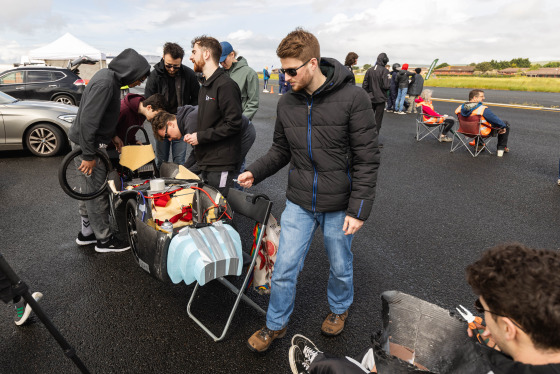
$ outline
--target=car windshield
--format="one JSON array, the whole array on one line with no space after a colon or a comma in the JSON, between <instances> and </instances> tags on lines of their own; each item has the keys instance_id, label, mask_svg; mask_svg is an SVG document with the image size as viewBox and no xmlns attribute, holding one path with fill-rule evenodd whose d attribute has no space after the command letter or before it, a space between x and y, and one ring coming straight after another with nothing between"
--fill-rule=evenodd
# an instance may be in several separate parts
<instances>
[{"instance_id":1,"label":"car windshield","mask_svg":"<svg viewBox=\"0 0 560 374\"><path fill-rule=\"evenodd\" d=\"M6 104L15 102L17 99L5 93L0 91L0 104Z\"/></svg>"}]
</instances>

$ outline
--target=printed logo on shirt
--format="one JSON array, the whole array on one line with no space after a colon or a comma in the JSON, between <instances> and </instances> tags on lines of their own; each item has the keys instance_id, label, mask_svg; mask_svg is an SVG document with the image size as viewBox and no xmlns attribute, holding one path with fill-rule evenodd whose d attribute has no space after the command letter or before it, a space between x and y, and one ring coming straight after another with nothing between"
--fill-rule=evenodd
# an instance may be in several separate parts
<instances>
[{"instance_id":1,"label":"printed logo on shirt","mask_svg":"<svg viewBox=\"0 0 560 374\"><path fill-rule=\"evenodd\" d=\"M207 94L206 97L206 101L213 100L215 100L215 98L209 97Z\"/></svg>"}]
</instances>

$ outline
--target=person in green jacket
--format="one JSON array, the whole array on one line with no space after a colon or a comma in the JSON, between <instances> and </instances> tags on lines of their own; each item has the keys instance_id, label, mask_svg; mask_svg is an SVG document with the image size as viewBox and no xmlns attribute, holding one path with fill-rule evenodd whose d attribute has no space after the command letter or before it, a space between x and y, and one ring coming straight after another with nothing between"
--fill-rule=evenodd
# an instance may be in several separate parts
<instances>
[{"instance_id":1,"label":"person in green jacket","mask_svg":"<svg viewBox=\"0 0 560 374\"><path fill-rule=\"evenodd\" d=\"M241 56L237 57L237 53L233 49L232 45L226 41L220 43L222 47L222 52L220 60L220 63L229 77L233 79L238 85L241 91L242 105L243 115L252 120L259 107L259 91L258 93L259 83L258 76L256 72L248 66L247 60Z\"/></svg>"}]
</instances>

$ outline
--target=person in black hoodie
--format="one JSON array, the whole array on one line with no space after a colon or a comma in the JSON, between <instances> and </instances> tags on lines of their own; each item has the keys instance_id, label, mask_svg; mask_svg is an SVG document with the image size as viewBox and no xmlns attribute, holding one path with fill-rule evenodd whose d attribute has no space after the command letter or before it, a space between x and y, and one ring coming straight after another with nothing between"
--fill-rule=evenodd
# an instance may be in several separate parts
<instances>
[{"instance_id":1,"label":"person in black hoodie","mask_svg":"<svg viewBox=\"0 0 560 374\"><path fill-rule=\"evenodd\" d=\"M168 104L167 111L176 115L178 106L189 105L197 105L200 84L199 86L196 75L192 69L182 64L184 56L184 51L182 47L175 43L168 42L164 44L163 52L163 56L160 62L156 64L147 81L144 94L146 98L156 93L163 94ZM170 141L166 139L162 141L156 141L156 154L157 158L156 165L159 168L163 162L168 162L171 147L173 162L177 164L183 164L185 160L187 148L186 143L179 141Z\"/></svg>"},{"instance_id":2,"label":"person in black hoodie","mask_svg":"<svg viewBox=\"0 0 560 374\"><path fill-rule=\"evenodd\" d=\"M375 118L378 134L380 133L384 111L387 100L386 92L390 88L389 81L389 70L385 67L389 60L386 53L380 53L374 66L367 70L362 86L368 94L370 98ZM379 144L380 148L383 144Z\"/></svg>"},{"instance_id":3,"label":"person in black hoodie","mask_svg":"<svg viewBox=\"0 0 560 374\"><path fill-rule=\"evenodd\" d=\"M397 75L399 70L401 66L398 62L392 65L392 70L390 74L390 90L387 105L387 111L392 113L395 109L396 104L396 100L398 93L398 88Z\"/></svg>"},{"instance_id":4,"label":"person in black hoodie","mask_svg":"<svg viewBox=\"0 0 560 374\"><path fill-rule=\"evenodd\" d=\"M201 178L219 190L226 198L229 188L233 186L233 181L238 175L238 166L240 162L242 117L242 105L240 87L218 66L222 51L220 43L214 38L206 36L200 36L192 40L192 53L189 59L193 62L195 72L201 72L205 80L200 89L198 100L198 108L197 131L184 137L184 141L194 147L197 164L201 170Z\"/></svg>"},{"instance_id":5,"label":"person in black hoodie","mask_svg":"<svg viewBox=\"0 0 560 374\"><path fill-rule=\"evenodd\" d=\"M342 332L353 297L353 274L351 244L354 234L361 228L371 211L375 194L379 157L376 128L369 98L363 89L351 84L352 74L340 62L330 58L321 58L318 40L311 33L298 28L283 39L277 50L287 81L292 84L292 91L282 96L278 103L273 143L267 154L253 163L238 177L241 187L249 187L276 173L289 163L287 198L286 207L282 215L282 226L277 259L272 277L271 294L265 326L250 337L248 347L255 352L265 352L272 341L285 335L289 319L294 307L296 280L302 268L315 231L320 225L330 265L330 275L327 290L330 312L320 328L324 335L335 336Z\"/></svg>"},{"instance_id":6,"label":"person in black hoodie","mask_svg":"<svg viewBox=\"0 0 560 374\"><path fill-rule=\"evenodd\" d=\"M126 49L113 59L109 64L107 68L99 70L90 80L84 91L77 115L68 133L73 148L81 146L83 162L77 166L82 175L95 185L101 185L105 180L107 171L103 169L101 164L97 164L95 154L98 149L106 153L106 148L114 136L120 111L120 87L127 85L132 88L139 85L149 76L150 66L145 58L132 49ZM82 228L76 240L77 245L86 245L96 243L95 250L99 252L120 252L130 248L128 243L120 240L111 233L109 222L109 203L107 194L103 194L93 200L79 201L79 212L81 216Z\"/></svg>"}]
</instances>

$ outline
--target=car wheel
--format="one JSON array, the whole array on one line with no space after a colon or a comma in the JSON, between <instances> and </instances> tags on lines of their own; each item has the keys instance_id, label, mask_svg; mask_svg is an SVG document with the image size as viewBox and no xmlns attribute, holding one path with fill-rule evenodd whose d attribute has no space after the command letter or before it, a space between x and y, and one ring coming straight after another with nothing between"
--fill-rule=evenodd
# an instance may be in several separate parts
<instances>
[{"instance_id":1,"label":"car wheel","mask_svg":"<svg viewBox=\"0 0 560 374\"><path fill-rule=\"evenodd\" d=\"M53 125L49 124L36 124L27 131L25 138L25 143L28 149L36 156L47 157L53 156L59 153L64 147L66 143L66 137L62 131Z\"/></svg>"},{"instance_id":2,"label":"car wheel","mask_svg":"<svg viewBox=\"0 0 560 374\"><path fill-rule=\"evenodd\" d=\"M75 105L74 100L71 96L65 95L59 95L54 98L53 101L69 105Z\"/></svg>"}]
</instances>

